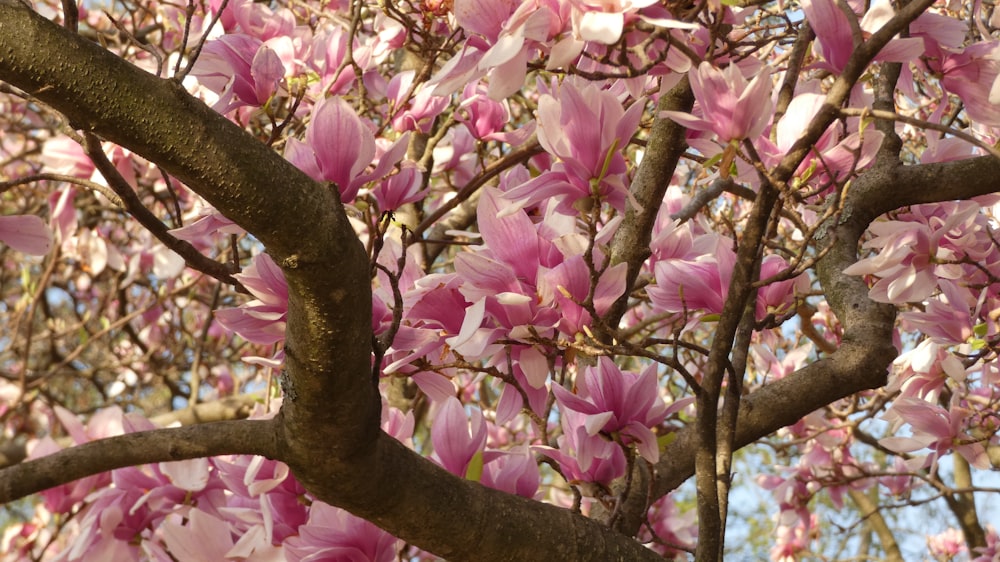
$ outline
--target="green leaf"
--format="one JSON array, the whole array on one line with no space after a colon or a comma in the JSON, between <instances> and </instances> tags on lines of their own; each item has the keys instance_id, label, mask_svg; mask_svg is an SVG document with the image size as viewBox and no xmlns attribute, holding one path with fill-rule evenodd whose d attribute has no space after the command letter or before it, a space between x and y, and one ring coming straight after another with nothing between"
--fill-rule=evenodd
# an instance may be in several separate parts
<instances>
[{"instance_id":1,"label":"green leaf","mask_svg":"<svg viewBox=\"0 0 1000 562\"><path fill-rule=\"evenodd\" d=\"M483 473L483 451L478 451L472 458L466 471L465 478L468 480L478 482L480 481Z\"/></svg>"}]
</instances>

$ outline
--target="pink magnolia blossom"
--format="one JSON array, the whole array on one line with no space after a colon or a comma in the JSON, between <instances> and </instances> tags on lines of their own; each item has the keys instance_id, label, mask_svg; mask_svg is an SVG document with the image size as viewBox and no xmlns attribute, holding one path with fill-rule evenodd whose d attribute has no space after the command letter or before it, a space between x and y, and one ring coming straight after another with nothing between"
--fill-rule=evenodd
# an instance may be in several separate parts
<instances>
[{"instance_id":1,"label":"pink magnolia blossom","mask_svg":"<svg viewBox=\"0 0 1000 562\"><path fill-rule=\"evenodd\" d=\"M843 181L848 175L866 167L872 162L883 138L883 134L869 125L866 129L848 134L834 126L827 129L815 145L820 154L807 156L799 167L796 175L808 175L811 185L829 185L833 182ZM825 102L825 95L806 92L793 98L784 117L775 126L775 143L765 136L757 140L762 159L769 165L777 165L788 150L792 147L821 108Z\"/></svg>"},{"instance_id":2,"label":"pink magnolia blossom","mask_svg":"<svg viewBox=\"0 0 1000 562\"><path fill-rule=\"evenodd\" d=\"M651 429L661 423L668 414L668 409L659 397L656 386L656 365L644 369L640 374L620 370L607 356L598 358L597 366L586 368L582 377L578 377L576 394L555 384L552 389L557 401L562 408L586 414L584 425L589 436L593 437L601 433L620 434L625 444L635 443L641 455L651 463L657 462L659 455L657 440Z\"/></svg>"},{"instance_id":3,"label":"pink magnolia blossom","mask_svg":"<svg viewBox=\"0 0 1000 562\"><path fill-rule=\"evenodd\" d=\"M540 446L535 448L541 453L553 459L559 464L561 472L570 484L576 485L597 484L608 486L615 479L621 476L626 471L626 458L621 446L600 435L589 435L585 426L587 415L571 409L562 413L561 422L563 434L557 438L557 448Z\"/></svg>"},{"instance_id":4,"label":"pink magnolia blossom","mask_svg":"<svg viewBox=\"0 0 1000 562\"><path fill-rule=\"evenodd\" d=\"M353 200L361 184L358 178L375 157L376 149L374 136L371 130L342 98L337 97L324 99L315 105L312 112L312 118L307 131L305 143L289 138L285 151L286 158L315 180L334 183L340 191L342 200L346 202Z\"/></svg>"},{"instance_id":5,"label":"pink magnolia blossom","mask_svg":"<svg viewBox=\"0 0 1000 562\"><path fill-rule=\"evenodd\" d=\"M618 42L622 35L626 18L641 9L655 4L657 0L571 0L573 29L583 41L592 41L607 45L612 45Z\"/></svg>"},{"instance_id":6,"label":"pink magnolia blossom","mask_svg":"<svg viewBox=\"0 0 1000 562\"><path fill-rule=\"evenodd\" d=\"M387 96L393 103L392 123L394 130L399 132L412 131L419 131L426 134L430 132L436 117L449 105L449 100L446 96L435 95L432 88L420 87L415 93L411 92L416 72L411 70L398 73L392 77L388 85Z\"/></svg>"},{"instance_id":7,"label":"pink magnolia blossom","mask_svg":"<svg viewBox=\"0 0 1000 562\"><path fill-rule=\"evenodd\" d=\"M456 118L465 125L475 138L482 140L491 140L495 134L501 131L510 118L508 108L501 102L495 101L487 96L486 88L478 83L470 83L463 88L462 98Z\"/></svg>"},{"instance_id":8,"label":"pink magnolia blossom","mask_svg":"<svg viewBox=\"0 0 1000 562\"><path fill-rule=\"evenodd\" d=\"M364 173L378 152L374 136L371 129L341 97L324 99L313 107L312 118L307 130L305 143L291 137L286 144L284 157L316 181L335 183L345 203L353 201L361 187L371 181L380 179L387 175L405 154L409 133L404 134L387 148L372 171Z\"/></svg>"},{"instance_id":9,"label":"pink magnolia blossom","mask_svg":"<svg viewBox=\"0 0 1000 562\"><path fill-rule=\"evenodd\" d=\"M932 340L926 338L913 349L900 355L893 363L894 368L889 380L887 390L891 392L900 391L902 397L912 397L932 402L936 402L949 381L961 382L966 379L966 371L960 359Z\"/></svg>"},{"instance_id":10,"label":"pink magnolia blossom","mask_svg":"<svg viewBox=\"0 0 1000 562\"><path fill-rule=\"evenodd\" d=\"M279 83L287 73L285 61L290 62L291 53L285 41L278 39L269 44L249 35L231 34L206 43L192 73L204 85L221 96L212 108L223 114L243 106L259 107L265 105L274 94Z\"/></svg>"},{"instance_id":11,"label":"pink magnolia blossom","mask_svg":"<svg viewBox=\"0 0 1000 562\"><path fill-rule=\"evenodd\" d=\"M397 210L406 204L422 199L426 194L426 190L422 189L423 185L423 174L416 164L409 160L402 162L399 172L388 176L379 182L377 186L371 190L372 196L376 199L380 211L386 211Z\"/></svg>"},{"instance_id":12,"label":"pink magnolia blossom","mask_svg":"<svg viewBox=\"0 0 1000 562\"><path fill-rule=\"evenodd\" d=\"M374 525L341 509L316 501L311 505L308 521L298 529L298 535L290 538L284 542L286 559L292 562L308 562L318 560L345 560L361 562L391 562L397 559L396 554L398 543L397 539Z\"/></svg>"},{"instance_id":13,"label":"pink magnolia blossom","mask_svg":"<svg viewBox=\"0 0 1000 562\"><path fill-rule=\"evenodd\" d=\"M917 398L901 397L894 401L892 406L883 417L897 426L903 423L909 424L912 429L912 437L887 437L880 440L881 445L898 452L913 452L928 448L933 452L930 456L913 458L913 462L907 462L907 466L914 470L936 464L939 457L951 451L961 454L971 465L981 469L989 468L990 464L984 445L963 431L964 424L972 412L967 408L960 405L954 400L948 409Z\"/></svg>"},{"instance_id":14,"label":"pink magnolia blossom","mask_svg":"<svg viewBox=\"0 0 1000 562\"><path fill-rule=\"evenodd\" d=\"M995 41L986 41L972 44L962 49L947 49L928 40L928 52L923 59L931 71L941 76L941 84L946 90L955 94L961 99L970 118L982 123L994 126L1000 125L1000 111L996 103L1000 98L1000 91L996 86L1000 77L1000 48Z\"/></svg>"},{"instance_id":15,"label":"pink magnolia blossom","mask_svg":"<svg viewBox=\"0 0 1000 562\"><path fill-rule=\"evenodd\" d=\"M622 151L630 142L641 117L644 104L642 100L637 101L626 110L615 93L609 90L603 90L592 84L578 86L568 79L559 88L558 97L547 94L542 96L538 105L538 138L545 151L561 160L548 171L506 192L505 198L515 201L521 206L533 205L548 198L557 197L560 209L567 214L577 214L574 205L583 200L598 198L604 199L617 208L623 211L627 193L624 175L626 167Z\"/></svg>"},{"instance_id":16,"label":"pink magnolia blossom","mask_svg":"<svg viewBox=\"0 0 1000 562\"><path fill-rule=\"evenodd\" d=\"M718 238L713 245L714 253L699 255L692 260L684 259L668 259L657 261L654 271L657 284L646 289L652 302L659 310L667 312L702 311L712 314L720 314L729 290L729 283L736 257L726 240Z\"/></svg>"},{"instance_id":17,"label":"pink magnolia blossom","mask_svg":"<svg viewBox=\"0 0 1000 562\"><path fill-rule=\"evenodd\" d=\"M16 250L27 254L38 255L44 255L51 249L53 241L53 235L42 219L33 215L16 215L12 216L0 216L0 241Z\"/></svg>"},{"instance_id":18,"label":"pink magnolia blossom","mask_svg":"<svg viewBox=\"0 0 1000 562\"><path fill-rule=\"evenodd\" d=\"M320 76L320 82L318 86L318 95L340 95L347 92L356 78L353 68L349 65L342 65L347 53L348 34L339 26L332 26L319 30L314 37L312 47L312 56L309 62L310 67Z\"/></svg>"},{"instance_id":19,"label":"pink magnolia blossom","mask_svg":"<svg viewBox=\"0 0 1000 562\"><path fill-rule=\"evenodd\" d=\"M486 423L481 412L475 410L470 418L466 414L462 405L456 398L451 397L440 404L440 409L431 430L431 438L434 448L434 453L441 465L450 472L464 478L475 455L482 453L486 443L487 433Z\"/></svg>"},{"instance_id":20,"label":"pink magnolia blossom","mask_svg":"<svg viewBox=\"0 0 1000 562\"><path fill-rule=\"evenodd\" d=\"M952 560L957 556L967 551L966 542L962 531L954 528L950 528L938 534L927 536L927 544L929 553L938 560Z\"/></svg>"},{"instance_id":21,"label":"pink magnolia blossom","mask_svg":"<svg viewBox=\"0 0 1000 562\"><path fill-rule=\"evenodd\" d=\"M216 318L226 329L236 333L248 341L260 344L269 345L284 339L285 327L285 318L287 311L288 289L281 270L267 254L258 254L251 265L235 276L256 298L236 308L222 309L216 311Z\"/></svg>"},{"instance_id":22,"label":"pink magnolia blossom","mask_svg":"<svg viewBox=\"0 0 1000 562\"><path fill-rule=\"evenodd\" d=\"M489 96L497 101L508 97L524 85L529 53L562 30L557 11L550 8L546 3L484 0L455 0L453 10L458 25L470 36L463 48L437 72L430 82L436 94L446 95L489 74Z\"/></svg>"},{"instance_id":23,"label":"pink magnolia blossom","mask_svg":"<svg viewBox=\"0 0 1000 562\"><path fill-rule=\"evenodd\" d=\"M814 51L824 60L815 66L836 74L842 72L855 49L854 40L848 16L839 8L834 0L803 0L802 9L816 33L817 38L814 44ZM908 62L919 56L923 50L923 42L917 38L897 38L889 42L876 57L876 60L888 62ZM864 18L862 30L870 34L878 29L881 23L891 18L891 7L887 13L885 5L877 2L873 4L874 15Z\"/></svg>"},{"instance_id":24,"label":"pink magnolia blossom","mask_svg":"<svg viewBox=\"0 0 1000 562\"><path fill-rule=\"evenodd\" d=\"M688 128L700 131L712 131L723 144L736 140L756 139L768 124L772 108L771 96L772 84L769 70L758 73L748 82L737 64L729 64L725 69L719 70L709 62L702 62L697 69L689 74L692 91L700 107L701 117L679 111L665 111L665 115Z\"/></svg>"},{"instance_id":25,"label":"pink magnolia blossom","mask_svg":"<svg viewBox=\"0 0 1000 562\"><path fill-rule=\"evenodd\" d=\"M966 274L958 263L949 263L961 258L966 244L961 243L980 228L975 224L979 208L974 202L947 204L953 211L943 216L913 214L910 220L885 221L873 223L869 228L876 236L864 244L867 248L879 248L878 254L863 259L845 269L844 273L852 275L868 274L880 277L870 290L870 298L880 302L900 303L920 301L931 295L937 288L939 279L957 280Z\"/></svg>"},{"instance_id":26,"label":"pink magnolia blossom","mask_svg":"<svg viewBox=\"0 0 1000 562\"><path fill-rule=\"evenodd\" d=\"M538 490L540 479L537 463L529 448L522 447L515 450L507 451L487 450L483 455L484 466L481 483L492 488L519 495L523 497L533 498Z\"/></svg>"},{"instance_id":27,"label":"pink magnolia blossom","mask_svg":"<svg viewBox=\"0 0 1000 562\"><path fill-rule=\"evenodd\" d=\"M668 560L680 560L687 559L691 550L696 548L698 535L697 514L697 509L688 509L682 512L674 498L670 494L662 497L651 505L647 512L648 527L644 525L639 536L644 543L649 543L649 548L661 554Z\"/></svg>"}]
</instances>

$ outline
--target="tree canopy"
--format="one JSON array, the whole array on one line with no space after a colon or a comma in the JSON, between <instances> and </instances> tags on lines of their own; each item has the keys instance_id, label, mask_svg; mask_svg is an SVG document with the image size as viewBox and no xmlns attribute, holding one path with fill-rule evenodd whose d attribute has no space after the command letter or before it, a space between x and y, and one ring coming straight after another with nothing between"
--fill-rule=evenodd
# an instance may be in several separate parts
<instances>
[{"instance_id":1,"label":"tree canopy","mask_svg":"<svg viewBox=\"0 0 1000 562\"><path fill-rule=\"evenodd\" d=\"M290 560L718 560L741 549L725 537L738 524L763 531L755 540L774 559L903 559L901 513L935 502L948 514L943 530L921 529L928 554L938 559L1000 560L1000 537L983 514L983 494L997 492L979 475L1000 466L1000 151L1000 12L984 2L818 0L671 2L648 0L231 0L113 3L0 0L0 426L0 503L5 503L1 549L17 559ZM765 490L772 500L756 519L733 523L740 486Z\"/></svg>"}]
</instances>

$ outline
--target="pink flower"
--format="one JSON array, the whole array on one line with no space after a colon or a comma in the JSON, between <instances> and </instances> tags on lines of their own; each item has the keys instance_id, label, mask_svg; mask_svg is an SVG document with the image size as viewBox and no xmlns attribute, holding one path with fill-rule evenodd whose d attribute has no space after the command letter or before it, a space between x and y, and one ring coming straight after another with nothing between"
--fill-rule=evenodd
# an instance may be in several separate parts
<instances>
[{"instance_id":1,"label":"pink flower","mask_svg":"<svg viewBox=\"0 0 1000 562\"><path fill-rule=\"evenodd\" d=\"M540 478L537 463L534 456L528 448L522 447L512 451L501 451L491 450L484 453L484 468L481 483L492 488L519 495L523 497L533 498L538 489Z\"/></svg>"},{"instance_id":2,"label":"pink flower","mask_svg":"<svg viewBox=\"0 0 1000 562\"><path fill-rule=\"evenodd\" d=\"M286 558L292 562L304 562L316 560L335 560L377 562L391 562L396 560L397 539L374 525L343 510L315 500L310 509L308 523L298 528L298 536L292 536L284 542Z\"/></svg>"},{"instance_id":3,"label":"pink flower","mask_svg":"<svg viewBox=\"0 0 1000 562\"><path fill-rule=\"evenodd\" d=\"M590 272L582 256L576 255L568 258L552 270L542 272L539 282L539 293L544 303L556 304L562 313L558 328L565 334L571 336L581 332L584 326L589 326L593 320L587 310L579 304L586 300L591 284ZM627 271L626 264L619 264L605 270L601 275L594 290L593 305L598 315L604 314L624 291Z\"/></svg>"},{"instance_id":4,"label":"pink flower","mask_svg":"<svg viewBox=\"0 0 1000 562\"><path fill-rule=\"evenodd\" d=\"M659 397L656 379L656 366L651 366L639 374L620 370L610 358L602 356L595 367L587 367L583 376L577 378L577 395L557 385L553 385L552 390L561 408L585 414L584 426L588 436L593 437L601 433L620 434L625 444L636 443L640 454L651 463L657 462L659 455L657 440L651 429L661 423L668 414L667 407Z\"/></svg>"},{"instance_id":5,"label":"pink flower","mask_svg":"<svg viewBox=\"0 0 1000 562\"><path fill-rule=\"evenodd\" d=\"M323 99L313 107L312 118L306 133L306 143L290 137L287 142L284 157L316 181L334 183L339 189L342 201L346 203L353 201L364 184L385 177L405 154L409 133L403 135L387 148L372 171L364 173L377 154L377 146L371 129L341 97Z\"/></svg>"},{"instance_id":6,"label":"pink flower","mask_svg":"<svg viewBox=\"0 0 1000 562\"><path fill-rule=\"evenodd\" d=\"M333 182L340 191L343 202L353 201L361 184L359 177L375 157L376 149L374 135L371 130L342 98L334 97L325 99L316 104L312 111L312 119L308 127L305 143L290 138L286 145L285 157L303 171L318 181Z\"/></svg>"},{"instance_id":7,"label":"pink flower","mask_svg":"<svg viewBox=\"0 0 1000 562\"><path fill-rule=\"evenodd\" d=\"M381 181L371 192L378 204L379 210L383 212L387 211L396 210L408 203L420 200L427 191L422 189L423 183L423 174L413 161L404 161L401 166L399 172L391 175Z\"/></svg>"},{"instance_id":8,"label":"pink flower","mask_svg":"<svg viewBox=\"0 0 1000 562\"><path fill-rule=\"evenodd\" d=\"M927 537L928 552L938 560L951 560L960 554L967 551L966 541L961 530L950 528L936 535L931 535Z\"/></svg>"},{"instance_id":9,"label":"pink flower","mask_svg":"<svg viewBox=\"0 0 1000 562\"><path fill-rule=\"evenodd\" d=\"M626 110L615 93L609 90L602 90L592 83L577 87L575 82L567 80L559 87L558 98L545 93L538 102L538 141L546 151L561 160L551 170L506 192L505 198L517 201L520 206L532 205L551 197L558 197L560 209L566 214L577 214L573 207L577 202L599 196L623 211L627 192L624 175L627 169L623 153L638 125L644 106L643 100L637 101Z\"/></svg>"},{"instance_id":10,"label":"pink flower","mask_svg":"<svg viewBox=\"0 0 1000 562\"><path fill-rule=\"evenodd\" d=\"M459 110L456 114L458 121L464 123L473 136L478 139L492 140L493 135L501 131L509 119L509 112L503 103L490 99L486 94L486 89L479 82L467 84L464 89L462 96L463 100L459 106Z\"/></svg>"},{"instance_id":11,"label":"pink flower","mask_svg":"<svg viewBox=\"0 0 1000 562\"><path fill-rule=\"evenodd\" d=\"M931 449L932 453L929 457L918 457L907 463L908 467L914 470L936 464L941 455L951 451L961 454L971 465L981 469L989 468L990 462L983 443L974 439L962 430L966 421L971 417L972 411L960 405L954 399L948 409L917 398L902 397L895 400L891 408L883 417L895 424L908 423L912 429L912 437L886 437L878 442L885 447L898 452L912 452L927 448Z\"/></svg>"},{"instance_id":12,"label":"pink flower","mask_svg":"<svg viewBox=\"0 0 1000 562\"><path fill-rule=\"evenodd\" d=\"M840 9L833 0L803 0L802 9L816 33L817 38L814 44L814 49L824 62L817 63L816 67L838 74L842 72L855 49L854 41L848 16ZM908 62L919 56L923 51L923 41L917 38L897 38L889 42L874 59L889 62ZM872 10L878 12L870 17L866 15L863 31L872 33L882 26L878 25L891 17L891 9L876 2Z\"/></svg>"},{"instance_id":13,"label":"pink flower","mask_svg":"<svg viewBox=\"0 0 1000 562\"><path fill-rule=\"evenodd\" d=\"M687 128L715 133L721 143L744 139L756 139L768 123L772 109L771 94L772 86L769 70L761 71L748 83L737 64L730 64L721 71L708 62L702 62L695 71L689 74L691 86L702 113L702 118L685 112L667 111L663 113Z\"/></svg>"},{"instance_id":14,"label":"pink flower","mask_svg":"<svg viewBox=\"0 0 1000 562\"><path fill-rule=\"evenodd\" d=\"M798 296L807 293L809 288L809 279L802 274L792 278L768 284L759 289L756 307L756 320L763 320L769 313L779 317L790 312L794 307ZM760 276L762 280L781 273L790 266L781 256L770 254L763 258L761 266Z\"/></svg>"},{"instance_id":15,"label":"pink flower","mask_svg":"<svg viewBox=\"0 0 1000 562\"><path fill-rule=\"evenodd\" d=\"M699 256L695 260L668 259L658 261L653 269L657 283L646 290L653 304L659 309L666 312L703 311L712 314L720 314L729 290L729 283L735 261L735 255L725 240L719 239L715 245L715 253Z\"/></svg>"},{"instance_id":16,"label":"pink flower","mask_svg":"<svg viewBox=\"0 0 1000 562\"><path fill-rule=\"evenodd\" d=\"M1000 108L996 105L1000 98L1000 91L997 87L1000 82L1000 48L994 40L972 44L959 52L953 52L932 45L924 59L932 72L941 75L941 86L959 97L965 105L965 110L973 120L994 126L1000 125Z\"/></svg>"},{"instance_id":17,"label":"pink flower","mask_svg":"<svg viewBox=\"0 0 1000 562\"><path fill-rule=\"evenodd\" d=\"M613 45L619 41L623 32L626 15L631 15L641 9L655 4L657 0L571 0L573 29L583 41L592 41L606 45Z\"/></svg>"},{"instance_id":18,"label":"pink flower","mask_svg":"<svg viewBox=\"0 0 1000 562\"><path fill-rule=\"evenodd\" d=\"M589 435L585 426L586 415L573 410L567 410L562 413L561 423L564 434L557 438L558 449L541 446L535 449L559 463L561 472L570 484L593 483L607 485L624 473L626 468L626 459L621 446L599 435Z\"/></svg>"},{"instance_id":19,"label":"pink flower","mask_svg":"<svg viewBox=\"0 0 1000 562\"><path fill-rule=\"evenodd\" d=\"M401 132L418 130L424 133L429 133L434 123L435 118L449 105L448 97L435 95L432 88L422 86L413 94L411 90L416 71L405 71L395 75L388 83L387 96L393 103L392 124L394 130Z\"/></svg>"},{"instance_id":20,"label":"pink flower","mask_svg":"<svg viewBox=\"0 0 1000 562\"><path fill-rule=\"evenodd\" d=\"M960 265L952 262L960 258L971 241L969 237L980 229L975 223L980 207L973 202L943 204L952 206L952 211L944 216L912 214L909 220L886 221L874 223L868 228L877 236L863 245L869 248L879 248L878 254L861 260L844 270L849 275L875 275L880 278L871 289L870 296L873 300L890 303L919 302L930 296L936 290L939 278L957 280L966 274Z\"/></svg>"},{"instance_id":21,"label":"pink flower","mask_svg":"<svg viewBox=\"0 0 1000 562\"><path fill-rule=\"evenodd\" d=\"M290 42L279 39L266 43L255 37L230 33L206 44L192 72L210 90L220 93L220 98L212 108L224 114L243 106L259 107L265 105L274 94L279 83L287 73L281 52L291 64Z\"/></svg>"},{"instance_id":22,"label":"pink flower","mask_svg":"<svg viewBox=\"0 0 1000 562\"><path fill-rule=\"evenodd\" d=\"M481 413L477 410L473 412L471 419L467 416L461 403L453 395L440 404L440 409L431 430L431 440L434 447L434 454L445 469L461 477L466 477L474 456L481 455L486 443L487 433L486 423Z\"/></svg>"},{"instance_id":23,"label":"pink flower","mask_svg":"<svg viewBox=\"0 0 1000 562\"><path fill-rule=\"evenodd\" d=\"M250 265L241 273L234 276L257 298L235 308L216 310L216 320L227 329L236 333L248 341L259 344L270 345L283 339L285 331L285 318L287 311L288 289L281 270L267 254L258 254Z\"/></svg>"},{"instance_id":24,"label":"pink flower","mask_svg":"<svg viewBox=\"0 0 1000 562\"><path fill-rule=\"evenodd\" d=\"M41 218L33 215L15 215L13 216L0 216L0 241L18 251L33 255L44 255L51 249L53 241L53 234Z\"/></svg>"}]
</instances>

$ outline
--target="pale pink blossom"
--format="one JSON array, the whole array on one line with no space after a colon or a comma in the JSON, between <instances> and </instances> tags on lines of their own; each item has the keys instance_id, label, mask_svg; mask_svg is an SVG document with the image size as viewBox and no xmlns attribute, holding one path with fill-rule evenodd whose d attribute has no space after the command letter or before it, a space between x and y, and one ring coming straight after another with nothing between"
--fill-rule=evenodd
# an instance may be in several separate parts
<instances>
[{"instance_id":1,"label":"pale pink blossom","mask_svg":"<svg viewBox=\"0 0 1000 562\"><path fill-rule=\"evenodd\" d=\"M773 105L771 99L772 84L769 70L758 72L750 82L744 76L739 66L733 63L721 70L707 62L703 62L689 76L692 90L699 105L701 116L675 111L662 112L668 117L688 128L700 131L709 131L717 135L719 141L724 144L735 140L756 139L768 124Z\"/></svg>"},{"instance_id":2,"label":"pale pink blossom","mask_svg":"<svg viewBox=\"0 0 1000 562\"><path fill-rule=\"evenodd\" d=\"M887 437L878 441L885 447L901 453L912 453L926 448L931 450L931 455L924 457L916 457L906 465L913 470L937 464L939 457L951 451L962 455L971 465L981 469L989 468L990 463L983 443L964 432L965 421L973 414L970 409L961 405L954 398L948 409L917 398L902 397L895 400L892 406L883 417L895 426L905 423L911 426L912 433L911 437Z\"/></svg>"},{"instance_id":3,"label":"pale pink blossom","mask_svg":"<svg viewBox=\"0 0 1000 562\"><path fill-rule=\"evenodd\" d=\"M979 228L976 224L979 206L971 202L947 204L952 211L944 216L913 214L906 220L875 222L868 228L876 236L863 245L867 248L878 248L878 254L862 259L843 271L850 275L876 275L879 279L870 290L870 298L880 302L900 303L920 301L931 295L937 288L939 279L957 280L965 275L964 269L956 262L964 253L962 241L969 239Z\"/></svg>"},{"instance_id":4,"label":"pale pink blossom","mask_svg":"<svg viewBox=\"0 0 1000 562\"><path fill-rule=\"evenodd\" d=\"M216 311L216 320L226 328L253 343L269 345L284 339L288 296L288 289L281 270L267 254L258 254L251 265L235 276L250 292L256 298L236 308L221 309Z\"/></svg>"},{"instance_id":5,"label":"pale pink blossom","mask_svg":"<svg viewBox=\"0 0 1000 562\"><path fill-rule=\"evenodd\" d=\"M627 195L624 175L627 167L623 155L624 148L629 144L641 118L644 105L642 100L636 101L626 111L615 92L600 89L594 84L579 85L567 79L559 88L557 96L546 94L541 97L538 106L538 140L549 155L559 158L559 162L537 177L507 191L503 197L517 202L519 206L529 206L549 198L557 198L559 209L566 214L578 214L574 206L585 200L600 198L623 211Z\"/></svg>"},{"instance_id":6,"label":"pale pink blossom","mask_svg":"<svg viewBox=\"0 0 1000 562\"><path fill-rule=\"evenodd\" d=\"M839 8L834 0L803 0L802 9L815 31L817 38L814 44L814 50L823 60L815 65L836 74L842 72L856 47L848 16ZM899 38L890 40L874 60L889 62L908 62L919 56L923 50L923 41L917 38ZM875 13L865 18L862 31L870 34L879 28L881 23L891 18L891 8L886 9L885 5L874 3ZM850 17L857 18L853 13Z\"/></svg>"},{"instance_id":7,"label":"pale pink blossom","mask_svg":"<svg viewBox=\"0 0 1000 562\"><path fill-rule=\"evenodd\" d=\"M453 396L440 404L440 408L431 430L431 440L434 447L434 456L445 469L460 477L466 477L474 456L482 454L486 443L487 433L486 422L479 410L474 410L471 417L467 416L461 403Z\"/></svg>"},{"instance_id":8,"label":"pale pink blossom","mask_svg":"<svg viewBox=\"0 0 1000 562\"><path fill-rule=\"evenodd\" d=\"M224 114L243 106L259 107L265 105L276 92L279 83L291 69L286 69L285 62L279 52L285 54L285 59L290 63L287 42L277 38L269 44L249 35L232 34L207 42L192 72L205 87L221 95L212 108Z\"/></svg>"},{"instance_id":9,"label":"pale pink blossom","mask_svg":"<svg viewBox=\"0 0 1000 562\"><path fill-rule=\"evenodd\" d=\"M651 366L638 373L622 371L605 355L597 360L597 366L586 368L582 377L576 378L577 393L573 393L557 385L553 385L552 391L562 409L575 411L586 415L584 426L588 436L595 437L601 433L620 436L624 444L635 443L641 456L652 463L658 462L659 456L657 440L651 429L659 425L669 413L667 407L659 397L656 386L656 366Z\"/></svg>"},{"instance_id":10,"label":"pale pink blossom","mask_svg":"<svg viewBox=\"0 0 1000 562\"><path fill-rule=\"evenodd\" d=\"M376 526L341 509L315 500L309 511L309 518L305 525L299 527L297 535L290 538L284 542L286 559L292 562L307 562L317 560L335 560L375 562L391 562L397 559L396 553L398 546L397 539Z\"/></svg>"},{"instance_id":11,"label":"pale pink blossom","mask_svg":"<svg viewBox=\"0 0 1000 562\"><path fill-rule=\"evenodd\" d=\"M51 230L47 227L42 219L33 215L12 215L10 216L0 216L0 242L20 252L33 255L44 255L52 248L53 238Z\"/></svg>"}]
</instances>

